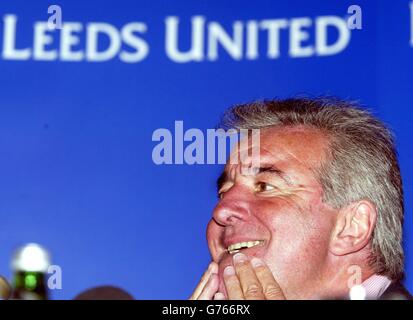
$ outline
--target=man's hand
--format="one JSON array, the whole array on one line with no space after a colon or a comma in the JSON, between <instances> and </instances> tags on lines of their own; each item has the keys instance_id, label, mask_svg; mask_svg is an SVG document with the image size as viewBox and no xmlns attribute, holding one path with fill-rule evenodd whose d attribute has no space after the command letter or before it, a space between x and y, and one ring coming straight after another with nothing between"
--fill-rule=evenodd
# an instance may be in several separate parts
<instances>
[{"instance_id":1,"label":"man's hand","mask_svg":"<svg viewBox=\"0 0 413 320\"><path fill-rule=\"evenodd\" d=\"M218 290L219 283L218 278L218 266L215 262L211 262L207 270L203 275L199 283L194 292L189 299L192 300L213 300L214 296Z\"/></svg>"},{"instance_id":2,"label":"man's hand","mask_svg":"<svg viewBox=\"0 0 413 320\"><path fill-rule=\"evenodd\" d=\"M11 288L7 281L1 275L0 277L0 300L7 300L10 296L11 292Z\"/></svg>"},{"instance_id":3,"label":"man's hand","mask_svg":"<svg viewBox=\"0 0 413 320\"><path fill-rule=\"evenodd\" d=\"M285 297L281 289L269 268L265 265L263 261L255 257L253 257L250 261L247 256L241 253L237 253L233 257L234 266L227 266L224 270L224 281L227 291L228 299L233 300L285 300Z\"/></svg>"},{"instance_id":4,"label":"man's hand","mask_svg":"<svg viewBox=\"0 0 413 320\"><path fill-rule=\"evenodd\" d=\"M229 300L285 300L285 297L280 287L276 281L271 271L260 258L253 257L250 261L247 256L241 253L238 253L233 256L233 265L227 266L224 270L223 276L226 289ZM224 294L218 291L219 284L218 277L218 266L215 262L211 262L208 269L203 275L196 289L189 300L225 300Z\"/></svg>"}]
</instances>

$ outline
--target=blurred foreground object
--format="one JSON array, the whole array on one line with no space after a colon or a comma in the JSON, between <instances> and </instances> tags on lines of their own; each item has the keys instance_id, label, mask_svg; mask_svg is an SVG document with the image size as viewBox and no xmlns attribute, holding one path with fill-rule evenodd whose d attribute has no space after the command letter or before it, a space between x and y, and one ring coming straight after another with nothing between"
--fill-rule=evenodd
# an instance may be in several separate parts
<instances>
[{"instance_id":1,"label":"blurred foreground object","mask_svg":"<svg viewBox=\"0 0 413 320\"><path fill-rule=\"evenodd\" d=\"M120 288L112 286L102 286L98 287L92 288L81 293L74 298L74 300L134 300L133 296L124 290Z\"/></svg>"},{"instance_id":2,"label":"blurred foreground object","mask_svg":"<svg viewBox=\"0 0 413 320\"><path fill-rule=\"evenodd\" d=\"M4 278L0 276L0 300L8 300L9 296L10 298L11 289L10 285L8 283Z\"/></svg>"},{"instance_id":3,"label":"blurred foreground object","mask_svg":"<svg viewBox=\"0 0 413 320\"><path fill-rule=\"evenodd\" d=\"M13 289L12 299L25 300L48 300L48 292L46 282L46 274L50 265L50 256L47 250L38 244L30 243L17 249L13 256L11 266L14 274L12 283Z\"/></svg>"}]
</instances>

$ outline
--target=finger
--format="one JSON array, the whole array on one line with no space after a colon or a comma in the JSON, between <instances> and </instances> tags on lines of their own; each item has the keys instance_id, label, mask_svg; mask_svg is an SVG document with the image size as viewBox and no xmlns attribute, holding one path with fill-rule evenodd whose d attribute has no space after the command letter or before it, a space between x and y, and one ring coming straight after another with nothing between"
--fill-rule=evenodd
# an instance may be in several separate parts
<instances>
[{"instance_id":1,"label":"finger","mask_svg":"<svg viewBox=\"0 0 413 320\"><path fill-rule=\"evenodd\" d=\"M219 287L219 283L218 276L216 273L212 273L209 279L202 292L198 298L198 300L212 300L214 296L217 292Z\"/></svg>"},{"instance_id":2,"label":"finger","mask_svg":"<svg viewBox=\"0 0 413 320\"><path fill-rule=\"evenodd\" d=\"M9 297L11 292L11 288L7 281L1 276L0 277L0 300L7 300Z\"/></svg>"},{"instance_id":3,"label":"finger","mask_svg":"<svg viewBox=\"0 0 413 320\"><path fill-rule=\"evenodd\" d=\"M238 253L233 256L234 266L241 285L242 291L245 299L250 300L261 300L265 299L265 298L261 284L258 279L253 268L249 261L247 256L241 253Z\"/></svg>"},{"instance_id":4,"label":"finger","mask_svg":"<svg viewBox=\"0 0 413 320\"><path fill-rule=\"evenodd\" d=\"M219 292L217 292L214 296L214 300L226 300L225 297L225 295L223 293Z\"/></svg>"},{"instance_id":5,"label":"finger","mask_svg":"<svg viewBox=\"0 0 413 320\"><path fill-rule=\"evenodd\" d=\"M279 285L275 279L271 271L265 264L261 259L255 257L251 259L251 264L255 271L255 273L261 285L265 299L270 300L285 300L285 297Z\"/></svg>"},{"instance_id":6,"label":"finger","mask_svg":"<svg viewBox=\"0 0 413 320\"><path fill-rule=\"evenodd\" d=\"M241 285L237 276L235 270L233 266L227 266L224 270L223 274L224 282L226 288L227 294L229 300L244 300L244 296L242 290Z\"/></svg>"},{"instance_id":7,"label":"finger","mask_svg":"<svg viewBox=\"0 0 413 320\"><path fill-rule=\"evenodd\" d=\"M204 273L199 283L193 293L189 299L192 300L197 300L200 295L202 292L212 273L217 273L218 271L218 266L215 262L211 262L208 267L208 268Z\"/></svg>"}]
</instances>

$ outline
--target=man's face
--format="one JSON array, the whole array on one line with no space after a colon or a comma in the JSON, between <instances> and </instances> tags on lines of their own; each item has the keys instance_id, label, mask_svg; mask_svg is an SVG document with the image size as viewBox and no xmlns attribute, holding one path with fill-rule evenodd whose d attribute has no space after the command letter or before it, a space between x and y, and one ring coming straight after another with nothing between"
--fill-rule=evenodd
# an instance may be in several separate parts
<instances>
[{"instance_id":1,"label":"man's face","mask_svg":"<svg viewBox=\"0 0 413 320\"><path fill-rule=\"evenodd\" d=\"M213 260L219 263L220 291L225 293L222 274L224 268L232 263L231 254L227 249L232 245L244 242L243 246L260 244L239 250L245 254L262 258L270 268L287 297L301 297L306 287L314 287L319 281L328 257L330 236L335 223L336 211L322 201L323 191L312 169L319 167L326 156L327 140L319 131L296 127L294 128L274 128L261 130L260 153L260 166L247 173L241 169L244 164L226 164L219 188L220 200L215 209L207 230L208 244Z\"/></svg>"}]
</instances>

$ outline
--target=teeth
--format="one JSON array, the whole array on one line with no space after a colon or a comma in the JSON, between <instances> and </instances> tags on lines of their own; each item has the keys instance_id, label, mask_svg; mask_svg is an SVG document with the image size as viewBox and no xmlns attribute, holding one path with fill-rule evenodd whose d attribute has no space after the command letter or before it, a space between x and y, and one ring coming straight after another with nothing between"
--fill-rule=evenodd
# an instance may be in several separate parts
<instances>
[{"instance_id":1,"label":"teeth","mask_svg":"<svg viewBox=\"0 0 413 320\"><path fill-rule=\"evenodd\" d=\"M257 241L252 241L236 243L229 246L227 249L229 253L235 253L244 248L250 248L258 245L264 242L261 240L255 240Z\"/></svg>"}]
</instances>

